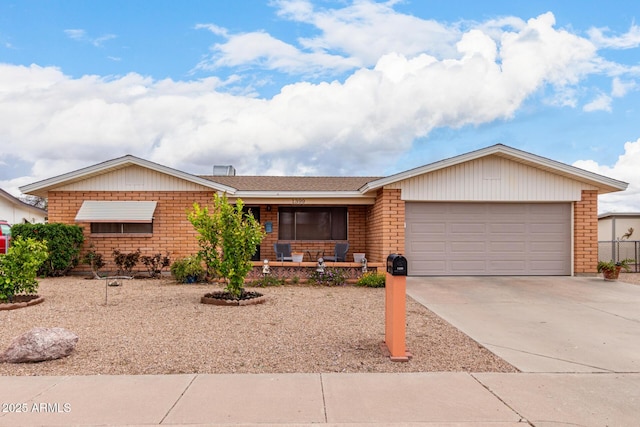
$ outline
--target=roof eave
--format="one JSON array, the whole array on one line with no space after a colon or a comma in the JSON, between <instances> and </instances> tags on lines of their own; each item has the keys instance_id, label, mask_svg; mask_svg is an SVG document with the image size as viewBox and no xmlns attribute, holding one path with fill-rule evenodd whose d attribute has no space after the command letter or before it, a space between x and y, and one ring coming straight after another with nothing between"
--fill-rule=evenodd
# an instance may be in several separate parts
<instances>
[{"instance_id":1,"label":"roof eave","mask_svg":"<svg viewBox=\"0 0 640 427\"><path fill-rule=\"evenodd\" d=\"M136 165L207 187L219 191L234 194L237 190L234 188L171 168L130 155L128 155L114 159L64 174L23 186L19 188L22 193L46 197L46 193L51 189L70 183L79 181L88 177L98 175L132 165Z\"/></svg>"},{"instance_id":2,"label":"roof eave","mask_svg":"<svg viewBox=\"0 0 640 427\"><path fill-rule=\"evenodd\" d=\"M276 199L297 198L369 198L363 195L360 191L237 191L234 195L234 197L243 198L272 198Z\"/></svg>"}]
</instances>

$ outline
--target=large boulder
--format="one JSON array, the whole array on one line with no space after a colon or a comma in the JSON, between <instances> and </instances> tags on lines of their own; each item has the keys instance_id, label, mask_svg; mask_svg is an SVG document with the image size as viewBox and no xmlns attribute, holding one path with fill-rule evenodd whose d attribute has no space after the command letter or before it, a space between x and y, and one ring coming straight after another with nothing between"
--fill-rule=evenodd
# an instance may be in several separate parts
<instances>
[{"instance_id":1,"label":"large boulder","mask_svg":"<svg viewBox=\"0 0 640 427\"><path fill-rule=\"evenodd\" d=\"M78 336L66 329L57 327L51 328L36 327L25 333L15 338L9 346L0 356L0 362L18 363L35 362L58 359L70 355L74 349L78 340Z\"/></svg>"}]
</instances>

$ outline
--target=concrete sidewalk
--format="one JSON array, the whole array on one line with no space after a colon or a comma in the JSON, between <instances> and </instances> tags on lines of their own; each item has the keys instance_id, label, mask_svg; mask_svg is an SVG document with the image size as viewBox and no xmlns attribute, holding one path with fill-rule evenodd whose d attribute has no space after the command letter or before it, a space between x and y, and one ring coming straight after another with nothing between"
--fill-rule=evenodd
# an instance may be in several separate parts
<instances>
[{"instance_id":1,"label":"concrete sidewalk","mask_svg":"<svg viewBox=\"0 0 640 427\"><path fill-rule=\"evenodd\" d=\"M578 425L585 426L633 426L640 420L640 374L524 374L413 373L409 374L264 374L128 376L6 377L0 377L0 426L121 425L213 425L308 426L319 424L330 426L415 426L419 425L464 426L494 426L498 427Z\"/></svg>"}]
</instances>

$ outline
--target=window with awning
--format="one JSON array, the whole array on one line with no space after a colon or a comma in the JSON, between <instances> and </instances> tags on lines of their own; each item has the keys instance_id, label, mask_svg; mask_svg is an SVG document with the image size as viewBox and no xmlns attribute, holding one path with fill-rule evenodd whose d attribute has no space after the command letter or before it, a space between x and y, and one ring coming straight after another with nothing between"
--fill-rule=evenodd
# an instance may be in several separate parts
<instances>
[{"instance_id":1,"label":"window with awning","mask_svg":"<svg viewBox=\"0 0 640 427\"><path fill-rule=\"evenodd\" d=\"M91 233L97 233L118 234L141 233L153 233L153 218L157 203L156 201L84 201L75 218L75 222L87 222L91 223Z\"/></svg>"}]
</instances>

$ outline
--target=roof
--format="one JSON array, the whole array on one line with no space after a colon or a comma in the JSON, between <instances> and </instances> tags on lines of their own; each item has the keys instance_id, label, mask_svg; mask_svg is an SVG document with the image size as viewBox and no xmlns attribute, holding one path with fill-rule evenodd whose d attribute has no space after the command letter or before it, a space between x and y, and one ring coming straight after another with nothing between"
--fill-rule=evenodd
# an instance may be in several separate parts
<instances>
[{"instance_id":1,"label":"roof","mask_svg":"<svg viewBox=\"0 0 640 427\"><path fill-rule=\"evenodd\" d=\"M520 163L543 170L575 180L593 185L598 188L599 194L621 191L627 189L628 183L617 180L572 166L500 144L488 147L439 161L367 183L360 191L364 192L378 189L385 186L421 175L450 167L466 162L491 155L496 155Z\"/></svg>"},{"instance_id":2,"label":"roof","mask_svg":"<svg viewBox=\"0 0 640 427\"><path fill-rule=\"evenodd\" d=\"M19 199L2 189L0 189L0 198L3 198L7 200L11 203L18 206L38 212L45 216L49 215L48 214L47 210L28 204Z\"/></svg>"},{"instance_id":3,"label":"roof","mask_svg":"<svg viewBox=\"0 0 640 427\"><path fill-rule=\"evenodd\" d=\"M640 218L640 212L609 212L598 215L598 219L602 219L612 217L610 218L619 217L636 218Z\"/></svg>"},{"instance_id":4,"label":"roof","mask_svg":"<svg viewBox=\"0 0 640 427\"><path fill-rule=\"evenodd\" d=\"M125 156L114 159L51 178L20 187L21 192L46 197L47 191L61 185L65 185L84 180L88 178L108 173L120 169L135 165L159 172L205 186L217 191L221 191L233 194L235 189L197 176L130 155Z\"/></svg>"},{"instance_id":5,"label":"roof","mask_svg":"<svg viewBox=\"0 0 640 427\"><path fill-rule=\"evenodd\" d=\"M223 184L227 186L233 187L239 191L293 191L297 192L302 191L357 191L364 185L369 182L381 178L379 177L344 177L288 176L202 176L202 178Z\"/></svg>"},{"instance_id":6,"label":"roof","mask_svg":"<svg viewBox=\"0 0 640 427\"><path fill-rule=\"evenodd\" d=\"M494 155L562 176L597 187L600 194L625 190L629 184L617 180L500 144L492 146L436 162L386 177L324 177L300 176L197 176L129 155L118 158L62 175L21 187L22 192L45 197L49 190L64 185L79 181L133 165L140 166L210 188L215 191L225 192L234 197L275 198L290 197L371 199L375 191L385 186L484 157Z\"/></svg>"}]
</instances>

